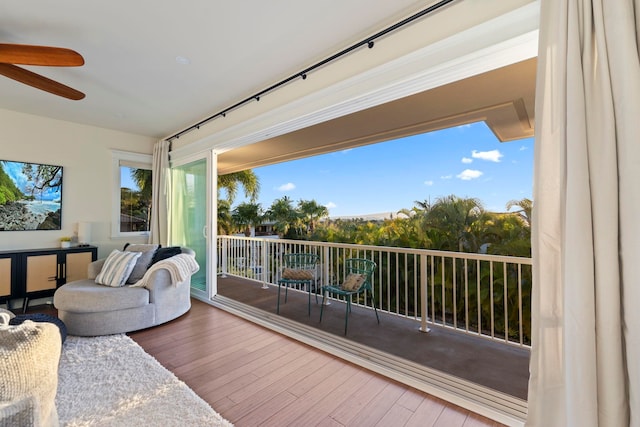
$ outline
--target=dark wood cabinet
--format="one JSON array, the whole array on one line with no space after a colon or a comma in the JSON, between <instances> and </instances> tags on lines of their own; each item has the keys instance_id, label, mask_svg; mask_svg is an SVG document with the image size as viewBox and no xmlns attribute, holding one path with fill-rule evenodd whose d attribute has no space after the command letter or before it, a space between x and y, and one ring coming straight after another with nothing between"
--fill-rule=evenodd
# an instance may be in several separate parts
<instances>
[{"instance_id":1,"label":"dark wood cabinet","mask_svg":"<svg viewBox=\"0 0 640 427\"><path fill-rule=\"evenodd\" d=\"M55 292L56 288L68 282L86 278L88 265L97 259L97 247L93 246L84 247L33 249L13 251L0 251L0 300L8 301L10 307L12 300L23 299L23 309L26 309L30 299L49 297Z\"/></svg>"}]
</instances>

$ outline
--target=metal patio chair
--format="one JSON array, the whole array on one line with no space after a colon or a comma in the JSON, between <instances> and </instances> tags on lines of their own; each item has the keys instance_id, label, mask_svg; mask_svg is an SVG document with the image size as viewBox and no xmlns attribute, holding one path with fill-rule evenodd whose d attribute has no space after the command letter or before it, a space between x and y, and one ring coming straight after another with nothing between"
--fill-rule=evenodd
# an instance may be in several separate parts
<instances>
[{"instance_id":1,"label":"metal patio chair","mask_svg":"<svg viewBox=\"0 0 640 427\"><path fill-rule=\"evenodd\" d=\"M363 293L368 296L370 296L378 324L380 323L376 307L372 284L373 278L373 274L377 266L375 262L366 259L358 258L345 259L345 279L341 284L322 286L321 288L323 295L320 316L321 323L326 298L329 293L344 297L346 301L345 324L345 335L347 334L348 318L351 308L351 302L352 296L358 296Z\"/></svg>"},{"instance_id":2,"label":"metal patio chair","mask_svg":"<svg viewBox=\"0 0 640 427\"><path fill-rule=\"evenodd\" d=\"M283 285L285 288L285 303L287 302L288 288L292 286L300 285L306 287L308 292L308 314L310 317L311 298L312 288L316 286L317 280L317 268L319 261L319 255L308 253L292 253L283 255L283 267L280 278L278 281L278 289L277 312L279 315L280 299L280 290ZM316 294L316 303L318 302L317 293Z\"/></svg>"}]
</instances>

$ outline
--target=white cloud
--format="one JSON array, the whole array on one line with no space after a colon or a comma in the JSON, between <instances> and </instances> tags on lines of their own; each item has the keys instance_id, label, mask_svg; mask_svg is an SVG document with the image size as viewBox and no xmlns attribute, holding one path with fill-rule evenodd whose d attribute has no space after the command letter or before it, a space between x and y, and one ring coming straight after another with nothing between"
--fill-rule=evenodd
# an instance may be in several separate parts
<instances>
[{"instance_id":1,"label":"white cloud","mask_svg":"<svg viewBox=\"0 0 640 427\"><path fill-rule=\"evenodd\" d=\"M495 162L500 162L503 155L499 150L494 150L481 152L473 149L472 153L472 157L474 158Z\"/></svg>"},{"instance_id":2,"label":"white cloud","mask_svg":"<svg viewBox=\"0 0 640 427\"><path fill-rule=\"evenodd\" d=\"M336 208L338 206L333 202L329 202L324 206L328 209Z\"/></svg>"},{"instance_id":3,"label":"white cloud","mask_svg":"<svg viewBox=\"0 0 640 427\"><path fill-rule=\"evenodd\" d=\"M428 180L424 182L424 185L429 186L431 186L435 183L431 180Z\"/></svg>"},{"instance_id":4,"label":"white cloud","mask_svg":"<svg viewBox=\"0 0 640 427\"><path fill-rule=\"evenodd\" d=\"M521 146L519 150L520 151L524 151L528 149L529 148L525 146Z\"/></svg>"},{"instance_id":5,"label":"white cloud","mask_svg":"<svg viewBox=\"0 0 640 427\"><path fill-rule=\"evenodd\" d=\"M445 176L441 176L441 179L445 180L452 179L453 176L451 175L443 175Z\"/></svg>"},{"instance_id":6,"label":"white cloud","mask_svg":"<svg viewBox=\"0 0 640 427\"><path fill-rule=\"evenodd\" d=\"M473 162L473 159L465 157L464 156L461 160L462 163L468 164Z\"/></svg>"},{"instance_id":7,"label":"white cloud","mask_svg":"<svg viewBox=\"0 0 640 427\"><path fill-rule=\"evenodd\" d=\"M457 179L458 178L462 180L471 180L476 179L483 175L483 172L476 170L467 169L457 175Z\"/></svg>"},{"instance_id":8,"label":"white cloud","mask_svg":"<svg viewBox=\"0 0 640 427\"><path fill-rule=\"evenodd\" d=\"M287 192L285 191L290 191L296 188L295 184L294 184L290 182L277 187L278 191Z\"/></svg>"}]
</instances>

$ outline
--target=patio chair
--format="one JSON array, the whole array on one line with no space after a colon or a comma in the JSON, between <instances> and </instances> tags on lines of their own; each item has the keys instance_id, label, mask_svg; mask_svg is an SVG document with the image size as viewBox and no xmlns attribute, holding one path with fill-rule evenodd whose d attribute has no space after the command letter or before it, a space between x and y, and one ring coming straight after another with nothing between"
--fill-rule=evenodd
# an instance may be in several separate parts
<instances>
[{"instance_id":1,"label":"patio chair","mask_svg":"<svg viewBox=\"0 0 640 427\"><path fill-rule=\"evenodd\" d=\"M376 307L372 284L373 274L377 266L375 262L366 259L356 258L345 259L345 278L342 284L322 286L323 298L320 315L320 321L321 323L326 298L329 292L330 294L342 296L346 299L345 325L344 334L347 335L348 318L351 308L351 300L353 295L358 296L366 291L368 291L365 295L365 304L366 302L366 296L370 296L378 324L380 323Z\"/></svg>"},{"instance_id":2,"label":"patio chair","mask_svg":"<svg viewBox=\"0 0 640 427\"><path fill-rule=\"evenodd\" d=\"M319 262L319 256L315 254L305 253L292 253L283 255L283 269L281 273L281 277L278 281L278 289L277 312L279 315L280 297L280 290L283 285L285 288L285 303L287 302L288 288L292 286L301 285L307 288L308 294L308 315L310 316L311 299L312 287L316 285L317 281L317 266ZM318 302L317 293L316 294L316 303Z\"/></svg>"}]
</instances>

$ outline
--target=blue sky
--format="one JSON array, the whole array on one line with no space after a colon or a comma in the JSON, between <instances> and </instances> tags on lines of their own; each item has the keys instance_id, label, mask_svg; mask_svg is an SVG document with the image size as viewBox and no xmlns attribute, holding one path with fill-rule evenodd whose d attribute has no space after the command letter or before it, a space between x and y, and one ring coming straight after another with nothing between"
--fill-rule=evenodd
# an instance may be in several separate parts
<instances>
[{"instance_id":1,"label":"blue sky","mask_svg":"<svg viewBox=\"0 0 640 427\"><path fill-rule=\"evenodd\" d=\"M139 190L138 186L131 177L131 168L127 167L120 167L120 180L121 188L128 188L135 191Z\"/></svg>"},{"instance_id":2,"label":"blue sky","mask_svg":"<svg viewBox=\"0 0 640 427\"><path fill-rule=\"evenodd\" d=\"M295 202L299 200L314 200L329 208L330 216L352 216L389 212L412 208L416 201L431 200L452 194L462 197L475 197L481 200L485 208L492 211L503 212L508 201L532 197L533 138L501 143L483 122L458 127L303 159L253 169L261 183L259 202L265 210L277 199L286 195ZM246 200L239 194L233 206Z\"/></svg>"},{"instance_id":3,"label":"blue sky","mask_svg":"<svg viewBox=\"0 0 640 427\"><path fill-rule=\"evenodd\" d=\"M5 172L12 180L15 184L25 195L29 195L30 193L27 188L27 184L29 183L28 177L23 173L22 169L24 164L23 162L3 161L3 167ZM55 188L46 188L43 193L36 196L38 200L59 200L61 197L61 190L60 186ZM39 164L32 164L35 171ZM59 173L62 174L61 170Z\"/></svg>"}]
</instances>

